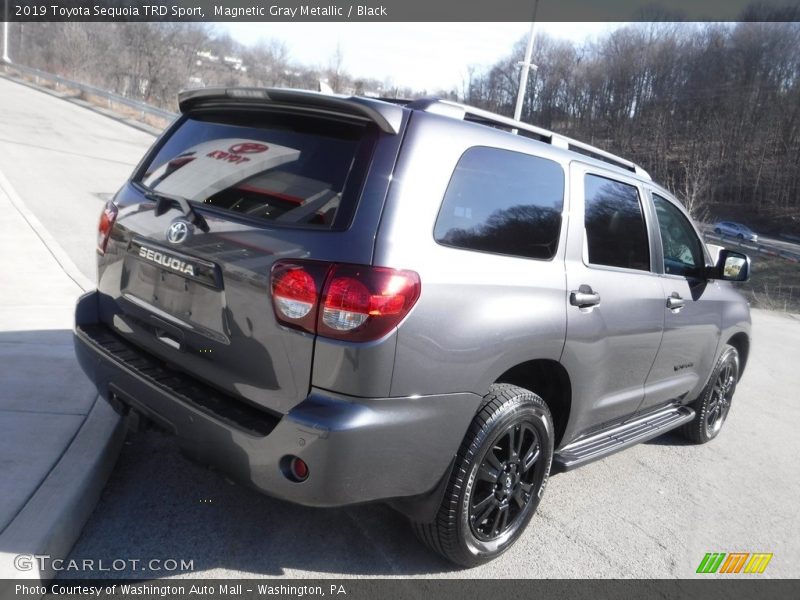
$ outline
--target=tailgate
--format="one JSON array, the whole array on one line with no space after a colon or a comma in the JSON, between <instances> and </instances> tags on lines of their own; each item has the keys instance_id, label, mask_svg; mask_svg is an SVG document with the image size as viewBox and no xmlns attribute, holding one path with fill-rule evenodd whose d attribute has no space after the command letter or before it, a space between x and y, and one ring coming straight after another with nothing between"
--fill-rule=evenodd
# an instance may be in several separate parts
<instances>
[{"instance_id":1,"label":"tailgate","mask_svg":"<svg viewBox=\"0 0 800 600\"><path fill-rule=\"evenodd\" d=\"M297 258L369 264L372 257L374 234L380 213L388 177L379 177L380 185L369 184L368 171L381 137L399 138L368 123L248 109L223 110L218 108L186 114L153 149L133 179L114 199L119 211L104 254L99 259L100 320L128 341L154 355L172 367L214 387L276 413L286 413L309 394L315 336L279 325L273 314L269 270L278 259ZM147 192L184 197L201 220L196 220L176 203L148 200Z\"/></svg>"}]
</instances>

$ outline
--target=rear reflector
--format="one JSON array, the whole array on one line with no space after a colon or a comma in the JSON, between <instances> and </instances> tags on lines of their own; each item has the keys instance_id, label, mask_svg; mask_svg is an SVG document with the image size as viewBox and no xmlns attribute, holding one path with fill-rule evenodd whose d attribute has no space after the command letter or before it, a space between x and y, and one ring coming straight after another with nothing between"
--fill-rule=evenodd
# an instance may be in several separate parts
<instances>
[{"instance_id":1,"label":"rear reflector","mask_svg":"<svg viewBox=\"0 0 800 600\"><path fill-rule=\"evenodd\" d=\"M308 478L309 470L307 464L301 459L295 456L291 461L290 466L291 473L296 480L299 482L301 482Z\"/></svg>"},{"instance_id":2,"label":"rear reflector","mask_svg":"<svg viewBox=\"0 0 800 600\"><path fill-rule=\"evenodd\" d=\"M114 203L109 201L104 208L101 214L98 229L97 252L102 255L105 254L106 248L118 214L118 209Z\"/></svg>"},{"instance_id":3,"label":"rear reflector","mask_svg":"<svg viewBox=\"0 0 800 600\"><path fill-rule=\"evenodd\" d=\"M279 467L284 476L289 480L295 483L301 483L307 479L309 475L309 468L306 462L297 456L289 455L285 455L280 460Z\"/></svg>"},{"instance_id":4,"label":"rear reflector","mask_svg":"<svg viewBox=\"0 0 800 600\"><path fill-rule=\"evenodd\" d=\"M330 338L352 341L368 341L378 339L388 333L402 321L419 298L421 286L419 277L415 272L379 267L322 263L311 261L279 261L272 269L272 286L273 304L276 316L281 323Z\"/></svg>"}]
</instances>

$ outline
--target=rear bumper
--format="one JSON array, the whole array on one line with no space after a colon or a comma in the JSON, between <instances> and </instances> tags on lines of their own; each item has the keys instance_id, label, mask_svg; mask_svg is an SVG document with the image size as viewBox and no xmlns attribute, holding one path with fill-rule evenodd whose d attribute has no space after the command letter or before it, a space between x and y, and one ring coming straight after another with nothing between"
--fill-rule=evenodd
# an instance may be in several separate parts
<instances>
[{"instance_id":1,"label":"rear bumper","mask_svg":"<svg viewBox=\"0 0 800 600\"><path fill-rule=\"evenodd\" d=\"M80 365L97 387L100 394L121 411L132 409L174 433L182 447L192 456L217 468L239 481L277 497L308 506L334 506L421 495L435 488L445 473L481 400L477 395L467 393L417 397L371 399L348 397L317 389L285 415L272 415L175 372L118 336L97 320L97 291L80 298L76 309L75 348ZM289 455L301 457L309 466L309 478L299 484L288 479L282 470Z\"/></svg>"}]
</instances>

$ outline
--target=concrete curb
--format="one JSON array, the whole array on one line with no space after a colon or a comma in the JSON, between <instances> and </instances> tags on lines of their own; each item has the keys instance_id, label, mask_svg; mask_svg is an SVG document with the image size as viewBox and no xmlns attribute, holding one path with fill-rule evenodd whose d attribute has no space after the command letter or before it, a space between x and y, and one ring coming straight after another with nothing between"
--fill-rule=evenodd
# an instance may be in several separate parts
<instances>
[{"instance_id":1,"label":"concrete curb","mask_svg":"<svg viewBox=\"0 0 800 600\"><path fill-rule=\"evenodd\" d=\"M23 508L0 536L0 598L12 597L15 580L27 579L50 580L58 574L49 560L44 564L30 558L34 556L46 556L53 559L66 557L80 534L84 524L90 515L113 468L125 437L125 423L105 401L98 397L82 426L52 470ZM17 567L30 564L30 570L21 570Z\"/></svg>"},{"instance_id":2,"label":"concrete curb","mask_svg":"<svg viewBox=\"0 0 800 600\"><path fill-rule=\"evenodd\" d=\"M124 439L125 429L123 421L104 400L96 396L74 434L65 438L64 447L54 453L55 462L31 488L32 493L0 533L0 598L12 597L15 581L24 580L34 583L51 579L58 574L50 562L41 562L33 557L46 556L50 559L62 559L67 556L93 510L116 460ZM47 252L36 250L39 254L51 256L54 262L47 265L54 273L59 267L76 286L75 292L68 294L70 306L74 301L72 296L79 290L88 291L95 287L94 283L83 275L61 246L24 203L4 174L0 171L0 198L6 198L23 222L17 227L29 227L35 238L27 234L29 243L35 245L37 237ZM25 443L33 445L39 441L32 433ZM59 394L60 389L55 385L45 393Z\"/></svg>"}]
</instances>

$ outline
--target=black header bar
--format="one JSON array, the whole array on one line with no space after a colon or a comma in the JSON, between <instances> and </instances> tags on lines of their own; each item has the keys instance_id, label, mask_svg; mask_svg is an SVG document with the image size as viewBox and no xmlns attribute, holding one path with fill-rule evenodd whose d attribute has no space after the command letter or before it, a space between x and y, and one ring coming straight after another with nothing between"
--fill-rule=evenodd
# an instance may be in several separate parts
<instances>
[{"instance_id":1,"label":"black header bar","mask_svg":"<svg viewBox=\"0 0 800 600\"><path fill-rule=\"evenodd\" d=\"M0 19L14 22L115 21L157 21L216 22L221 21L282 22L530 22L533 17L536 0L223 0L173 0L168 2L128 0L1 0L5 14ZM587 21L610 22L653 21L800 21L800 0L540 0L536 9L536 20L547 22L570 22Z\"/></svg>"}]
</instances>

